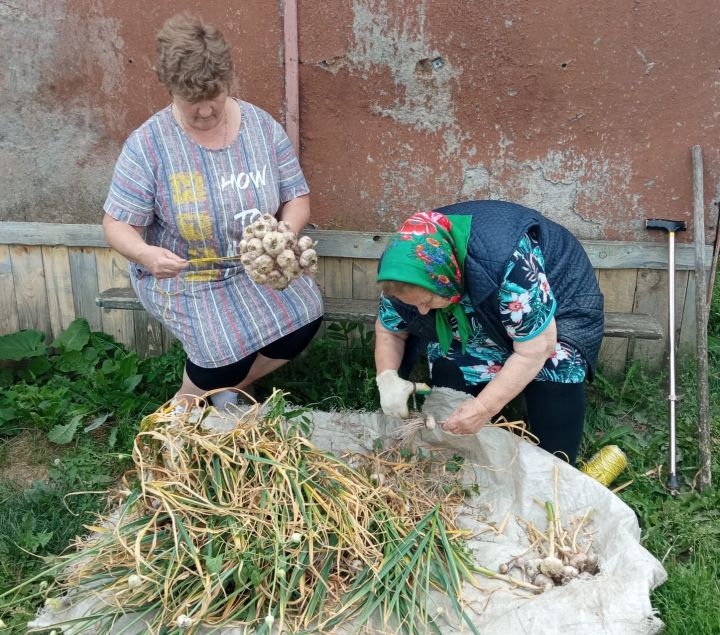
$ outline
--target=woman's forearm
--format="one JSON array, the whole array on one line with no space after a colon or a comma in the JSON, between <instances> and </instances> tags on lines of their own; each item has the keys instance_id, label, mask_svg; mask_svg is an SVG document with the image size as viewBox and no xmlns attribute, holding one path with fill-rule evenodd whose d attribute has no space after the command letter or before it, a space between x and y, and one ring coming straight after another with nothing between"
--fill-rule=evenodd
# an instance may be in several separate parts
<instances>
[{"instance_id":1,"label":"woman's forearm","mask_svg":"<svg viewBox=\"0 0 720 635\"><path fill-rule=\"evenodd\" d=\"M110 246L130 261L140 264L144 267L154 276L161 279L174 277L189 266L189 261L164 248L147 244L141 234L143 228L130 225L105 215L103 225L106 240Z\"/></svg>"},{"instance_id":2,"label":"woman's forearm","mask_svg":"<svg viewBox=\"0 0 720 635\"><path fill-rule=\"evenodd\" d=\"M117 220L106 214L103 219L103 224L104 235L107 242L113 249L129 260L141 264L145 264L143 261L148 249L148 245L143 238L142 234L143 228L133 226Z\"/></svg>"},{"instance_id":3,"label":"woman's forearm","mask_svg":"<svg viewBox=\"0 0 720 635\"><path fill-rule=\"evenodd\" d=\"M499 413L505 405L522 392L525 387L535 378L547 360L554 352L557 341L556 325L553 319L546 329L535 338L526 342L519 342L515 344L514 351L506 361L502 368L480 393L476 399L481 404L491 417Z\"/></svg>"},{"instance_id":4,"label":"woman's forearm","mask_svg":"<svg viewBox=\"0 0 720 635\"><path fill-rule=\"evenodd\" d=\"M304 195L299 197L292 199L284 204L280 210L279 219L291 224L292 230L299 234L309 222L310 218L310 200L309 195Z\"/></svg>"},{"instance_id":5,"label":"woman's forearm","mask_svg":"<svg viewBox=\"0 0 720 635\"><path fill-rule=\"evenodd\" d=\"M392 332L383 327L378 319L375 325L375 356L376 372L379 374L386 370L398 370L401 364L408 335L405 333L398 333Z\"/></svg>"}]
</instances>

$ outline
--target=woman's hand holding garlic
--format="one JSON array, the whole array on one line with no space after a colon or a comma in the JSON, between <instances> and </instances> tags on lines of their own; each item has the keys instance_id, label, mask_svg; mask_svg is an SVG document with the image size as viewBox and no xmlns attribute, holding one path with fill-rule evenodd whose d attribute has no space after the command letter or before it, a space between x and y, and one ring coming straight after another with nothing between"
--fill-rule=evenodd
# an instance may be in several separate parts
<instances>
[{"instance_id":1,"label":"woman's hand holding garlic","mask_svg":"<svg viewBox=\"0 0 720 635\"><path fill-rule=\"evenodd\" d=\"M441 426L444 431L456 434L472 434L477 432L490 421L492 414L482 403L477 397L463 402L450 416Z\"/></svg>"}]
</instances>

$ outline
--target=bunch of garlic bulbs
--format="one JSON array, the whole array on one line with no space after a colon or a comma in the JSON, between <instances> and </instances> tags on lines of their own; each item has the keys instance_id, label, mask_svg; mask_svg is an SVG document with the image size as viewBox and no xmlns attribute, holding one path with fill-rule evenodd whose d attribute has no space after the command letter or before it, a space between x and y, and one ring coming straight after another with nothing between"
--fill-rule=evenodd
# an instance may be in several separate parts
<instances>
[{"instance_id":1,"label":"bunch of garlic bulbs","mask_svg":"<svg viewBox=\"0 0 720 635\"><path fill-rule=\"evenodd\" d=\"M296 278L305 273L313 275L317 272L318 256L311 238L307 236L298 237L289 224L269 214L264 214L261 218L243 229L243 237L238 246L238 252L242 263L251 279L258 284L266 284L276 290L283 290Z\"/></svg>"}]
</instances>

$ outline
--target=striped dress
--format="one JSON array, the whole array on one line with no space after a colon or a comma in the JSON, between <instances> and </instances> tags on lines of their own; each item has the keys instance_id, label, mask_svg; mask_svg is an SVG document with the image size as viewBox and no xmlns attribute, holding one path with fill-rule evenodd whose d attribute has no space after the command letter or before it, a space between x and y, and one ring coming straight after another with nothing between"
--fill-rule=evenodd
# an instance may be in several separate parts
<instances>
[{"instance_id":1,"label":"striped dress","mask_svg":"<svg viewBox=\"0 0 720 635\"><path fill-rule=\"evenodd\" d=\"M240 100L242 115L238 136L224 149L206 149L190 138L175 121L169 106L157 113L130 135L116 164L104 211L115 219L145 229L145 240L187 259L235 256L243 228L265 213L275 214L283 203L310 192L292 146L282 127L266 111ZM322 316L323 307L319 289L307 275L294 280L286 290L278 291L251 282L237 258L213 263L193 265L175 278L157 279L138 263L130 263L131 284L148 312L166 326L180 340L190 360L200 367L213 368L231 364Z\"/></svg>"}]
</instances>

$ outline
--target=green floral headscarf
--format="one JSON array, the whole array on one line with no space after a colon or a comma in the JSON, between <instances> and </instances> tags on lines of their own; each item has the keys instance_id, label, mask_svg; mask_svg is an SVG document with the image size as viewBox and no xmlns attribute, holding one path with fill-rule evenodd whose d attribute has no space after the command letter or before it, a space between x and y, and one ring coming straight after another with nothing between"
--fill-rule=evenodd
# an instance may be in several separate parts
<instances>
[{"instance_id":1,"label":"green floral headscarf","mask_svg":"<svg viewBox=\"0 0 720 635\"><path fill-rule=\"evenodd\" d=\"M448 317L451 312L457 320L459 334L464 352L470 333L470 326L465 312L459 303L464 290L463 273L472 216L447 216L434 211L416 213L409 218L391 239L383 255L377 277L378 281L396 281L418 286L451 301L447 307L436 310L436 329L440 345L445 354L449 351L452 341L452 330Z\"/></svg>"}]
</instances>

